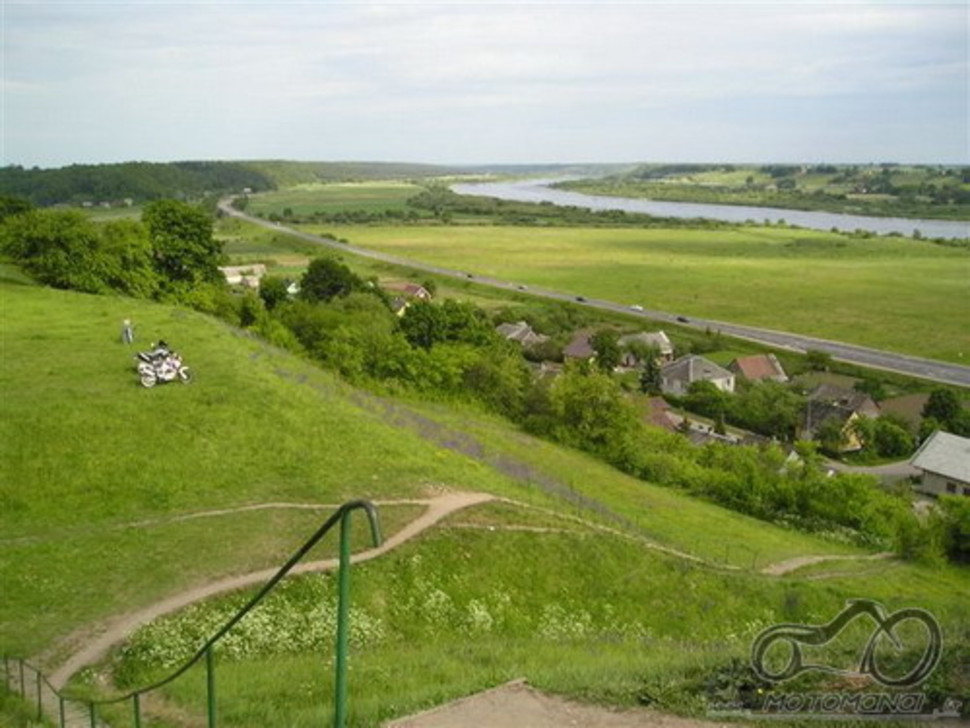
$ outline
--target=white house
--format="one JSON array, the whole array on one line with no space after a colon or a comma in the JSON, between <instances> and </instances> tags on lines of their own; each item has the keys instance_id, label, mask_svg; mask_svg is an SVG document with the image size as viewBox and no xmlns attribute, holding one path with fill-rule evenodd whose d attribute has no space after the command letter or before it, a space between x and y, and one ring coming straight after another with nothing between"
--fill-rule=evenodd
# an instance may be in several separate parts
<instances>
[{"instance_id":1,"label":"white house","mask_svg":"<svg viewBox=\"0 0 970 728\"><path fill-rule=\"evenodd\" d=\"M239 285L251 288L258 288L262 277L266 275L267 269L264 264L250 264L252 265L232 266L224 266L219 268L229 285Z\"/></svg>"},{"instance_id":2,"label":"white house","mask_svg":"<svg viewBox=\"0 0 970 728\"><path fill-rule=\"evenodd\" d=\"M920 489L925 492L938 495L942 494L970 496L970 439L939 430L931 435L920 447L911 459L911 464L922 472Z\"/></svg>"}]
</instances>

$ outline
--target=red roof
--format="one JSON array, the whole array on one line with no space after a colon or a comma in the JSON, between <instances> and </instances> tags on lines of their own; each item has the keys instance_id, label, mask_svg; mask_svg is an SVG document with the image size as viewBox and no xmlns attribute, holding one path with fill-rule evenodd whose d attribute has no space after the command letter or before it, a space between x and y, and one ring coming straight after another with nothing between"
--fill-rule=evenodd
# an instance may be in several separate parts
<instances>
[{"instance_id":1,"label":"red roof","mask_svg":"<svg viewBox=\"0 0 970 728\"><path fill-rule=\"evenodd\" d=\"M761 354L736 358L732 363L730 368L752 382L763 379L776 379L787 382L787 376L774 354Z\"/></svg>"}]
</instances>

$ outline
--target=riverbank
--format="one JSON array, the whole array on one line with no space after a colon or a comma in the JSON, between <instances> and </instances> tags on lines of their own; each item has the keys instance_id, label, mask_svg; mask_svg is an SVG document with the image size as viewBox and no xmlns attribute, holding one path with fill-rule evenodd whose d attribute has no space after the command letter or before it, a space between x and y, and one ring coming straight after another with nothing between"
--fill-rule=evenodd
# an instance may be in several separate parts
<instances>
[{"instance_id":1,"label":"riverbank","mask_svg":"<svg viewBox=\"0 0 970 728\"><path fill-rule=\"evenodd\" d=\"M452 185L450 189L459 194L492 197L505 200L540 203L579 207L595 210L619 210L662 217L710 219L733 223L753 223L786 224L809 229L848 232L862 231L869 234L938 239L945 241L964 241L970 239L970 223L962 221L860 216L836 213L738 205L692 203L587 194L559 188L552 185L572 180L561 178L548 178L505 182L469 183Z\"/></svg>"}]
</instances>

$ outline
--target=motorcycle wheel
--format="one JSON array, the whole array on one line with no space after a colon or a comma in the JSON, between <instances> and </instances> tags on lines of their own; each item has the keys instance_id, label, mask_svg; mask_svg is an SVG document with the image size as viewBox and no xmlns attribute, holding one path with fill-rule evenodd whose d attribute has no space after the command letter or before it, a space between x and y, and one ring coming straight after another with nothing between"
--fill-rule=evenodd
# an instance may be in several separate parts
<instances>
[{"instance_id":1,"label":"motorcycle wheel","mask_svg":"<svg viewBox=\"0 0 970 728\"><path fill-rule=\"evenodd\" d=\"M143 387L149 388L154 387L157 382L157 377L152 373L147 373L141 373L140 380Z\"/></svg>"},{"instance_id":2,"label":"motorcycle wheel","mask_svg":"<svg viewBox=\"0 0 970 728\"><path fill-rule=\"evenodd\" d=\"M182 367L184 368L179 369L178 375L183 383L188 384L192 379L192 375L190 371L187 367Z\"/></svg>"}]
</instances>

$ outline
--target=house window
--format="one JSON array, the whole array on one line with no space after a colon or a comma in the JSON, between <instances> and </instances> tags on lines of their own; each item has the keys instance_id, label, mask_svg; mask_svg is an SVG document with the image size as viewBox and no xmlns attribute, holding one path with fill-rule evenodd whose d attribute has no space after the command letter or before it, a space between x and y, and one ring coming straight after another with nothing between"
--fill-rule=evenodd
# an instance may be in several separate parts
<instances>
[{"instance_id":1,"label":"house window","mask_svg":"<svg viewBox=\"0 0 970 728\"><path fill-rule=\"evenodd\" d=\"M963 495L966 496L970 496L970 486L964 486L963 489Z\"/></svg>"},{"instance_id":2,"label":"house window","mask_svg":"<svg viewBox=\"0 0 970 728\"><path fill-rule=\"evenodd\" d=\"M950 482L946 482L946 489L947 493L951 494L955 494L957 491L957 487L956 483Z\"/></svg>"}]
</instances>

